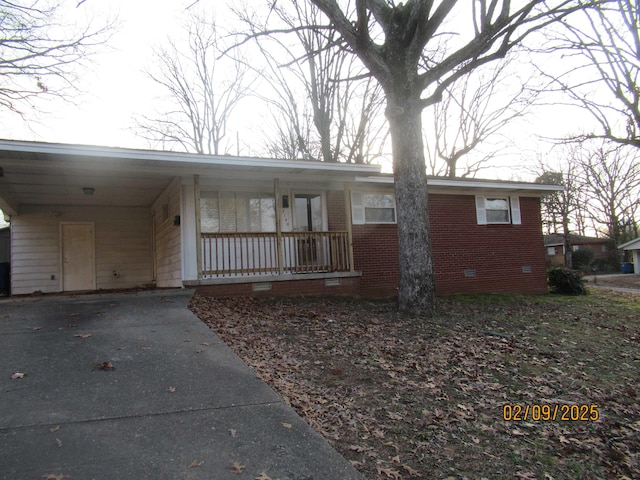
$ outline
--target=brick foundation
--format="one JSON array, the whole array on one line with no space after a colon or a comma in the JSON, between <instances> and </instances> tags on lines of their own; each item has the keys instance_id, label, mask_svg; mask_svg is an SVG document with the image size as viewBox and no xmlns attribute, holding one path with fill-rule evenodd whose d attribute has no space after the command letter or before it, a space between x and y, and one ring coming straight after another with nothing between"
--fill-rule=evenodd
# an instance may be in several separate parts
<instances>
[{"instance_id":1,"label":"brick foundation","mask_svg":"<svg viewBox=\"0 0 640 480\"><path fill-rule=\"evenodd\" d=\"M325 279L277 281L269 282L205 285L196 287L197 292L202 294L219 297L237 297L241 296L264 297L299 296L320 296L324 295L341 296L358 296L360 291L360 277L340 277L340 285L327 285ZM267 290L253 290L257 287L259 288L268 285L271 287ZM333 277L330 281L337 281Z\"/></svg>"}]
</instances>

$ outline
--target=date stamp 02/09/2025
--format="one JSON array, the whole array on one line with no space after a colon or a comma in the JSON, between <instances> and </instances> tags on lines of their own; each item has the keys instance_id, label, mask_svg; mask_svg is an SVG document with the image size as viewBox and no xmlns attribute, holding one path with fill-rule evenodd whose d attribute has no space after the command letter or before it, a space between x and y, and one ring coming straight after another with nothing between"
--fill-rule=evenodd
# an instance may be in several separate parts
<instances>
[{"instance_id":1,"label":"date stamp 02/09/2025","mask_svg":"<svg viewBox=\"0 0 640 480\"><path fill-rule=\"evenodd\" d=\"M597 421L600 417L598 405L594 404L505 404L503 407L503 419L506 421Z\"/></svg>"}]
</instances>

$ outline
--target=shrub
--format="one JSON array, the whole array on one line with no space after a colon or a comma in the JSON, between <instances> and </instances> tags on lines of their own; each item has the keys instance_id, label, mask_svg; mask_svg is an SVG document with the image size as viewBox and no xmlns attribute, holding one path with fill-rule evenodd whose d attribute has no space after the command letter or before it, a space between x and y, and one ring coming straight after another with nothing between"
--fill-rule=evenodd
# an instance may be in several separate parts
<instances>
[{"instance_id":1,"label":"shrub","mask_svg":"<svg viewBox=\"0 0 640 480\"><path fill-rule=\"evenodd\" d=\"M548 270L547 280L551 293L567 295L586 295L587 292L582 274L564 267L559 267Z\"/></svg>"}]
</instances>

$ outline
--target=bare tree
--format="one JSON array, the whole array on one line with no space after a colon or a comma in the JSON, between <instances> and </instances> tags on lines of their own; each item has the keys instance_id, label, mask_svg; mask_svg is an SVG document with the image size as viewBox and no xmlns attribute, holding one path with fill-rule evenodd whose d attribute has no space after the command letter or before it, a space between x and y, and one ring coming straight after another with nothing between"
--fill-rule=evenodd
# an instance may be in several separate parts
<instances>
[{"instance_id":1,"label":"bare tree","mask_svg":"<svg viewBox=\"0 0 640 480\"><path fill-rule=\"evenodd\" d=\"M589 215L595 227L599 230L604 229L604 234L611 239L614 245L618 245L627 226L636 223L638 211L640 211L640 167L637 150L630 149L625 146L609 142L601 142L597 145L584 144L577 158L581 172L579 182L579 187L584 193L584 200L587 205Z\"/></svg>"},{"instance_id":2,"label":"bare tree","mask_svg":"<svg viewBox=\"0 0 640 480\"><path fill-rule=\"evenodd\" d=\"M240 101L249 94L252 81L247 74L248 70L246 62L228 57L221 57L222 48L219 34L215 22L206 20L203 16L193 15L186 29L188 36L188 48L185 52L179 48L174 41L169 41L169 46L156 50L157 67L148 76L165 90L170 107L152 118L145 116L138 122L141 128L140 135L150 141L159 141L163 146L171 148L177 146L187 151L219 155L222 151L222 142L227 136L229 119Z\"/></svg>"},{"instance_id":3,"label":"bare tree","mask_svg":"<svg viewBox=\"0 0 640 480\"><path fill-rule=\"evenodd\" d=\"M403 4L390 0L357 0L353 9L344 8L335 0L310 0L321 9L341 36L343 47L358 56L369 72L380 84L386 96L386 112L391 134L397 210L399 249L399 278L398 305L402 312L429 316L433 314L435 301L435 282L427 201L428 195L421 118L423 109L440 101L445 91L458 80L483 65L501 59L528 35L584 7L587 2L578 0L527 0L513 4L508 0L457 1L411 0ZM307 24L306 28L324 31L328 26Z\"/></svg>"},{"instance_id":4,"label":"bare tree","mask_svg":"<svg viewBox=\"0 0 640 480\"><path fill-rule=\"evenodd\" d=\"M111 22L98 27L89 24L83 27L68 24L63 17L63 4L41 0L24 1L20 0L10 1L0 0L0 107L23 116L28 109L36 108L36 98L64 98L78 88L79 78L78 66L92 54L100 46L104 44L112 27Z\"/></svg>"},{"instance_id":5,"label":"bare tree","mask_svg":"<svg viewBox=\"0 0 640 480\"><path fill-rule=\"evenodd\" d=\"M375 79L369 77L359 86L363 89L358 96L353 97L351 102L339 105L344 111L344 115L351 115L351 119L344 121L346 126L344 133L348 154L344 159L350 163L368 163L383 155L383 148L388 136L388 127L385 123L379 121L383 110L384 102L380 86ZM350 104L359 100L360 108L351 108Z\"/></svg>"},{"instance_id":6,"label":"bare tree","mask_svg":"<svg viewBox=\"0 0 640 480\"><path fill-rule=\"evenodd\" d=\"M374 121L381 116L382 102L381 88L371 78L355 79L361 75L363 68L358 59L339 47L340 37L334 29L318 30L297 27L301 25L314 25L322 21L322 14L315 5L304 2L292 2L289 8L274 2L269 10L272 23L279 22L282 26L281 31L294 32L297 41L293 44L284 41L274 35L264 36L259 33L266 27L257 24L255 17L246 11L236 11L238 15L257 40L261 54L268 64L262 73L274 92L274 96L262 95L274 110L277 132L269 147L270 152L296 152L304 158L335 162L341 161L363 163L370 161L372 156L371 139L380 137L381 124Z\"/></svg>"},{"instance_id":7,"label":"bare tree","mask_svg":"<svg viewBox=\"0 0 640 480\"><path fill-rule=\"evenodd\" d=\"M537 183L563 186L565 190L541 196L541 213L543 225L546 229L547 234L558 234L563 236L565 264L568 268L572 268L572 254L571 233L583 234L581 227L584 223L583 216L584 212L582 208L583 200L580 187L579 172L576 156L578 145L573 144L567 153L565 145L561 152L562 164L553 166L548 160L540 161L537 168L540 173L534 181Z\"/></svg>"},{"instance_id":8,"label":"bare tree","mask_svg":"<svg viewBox=\"0 0 640 480\"><path fill-rule=\"evenodd\" d=\"M551 50L563 54L563 63L575 66L559 77L547 72L553 83L575 103L585 108L601 126L602 131L586 134L577 139L602 138L640 148L640 3L636 0L613 0L575 16L573 20L563 24L562 35L555 38Z\"/></svg>"},{"instance_id":9,"label":"bare tree","mask_svg":"<svg viewBox=\"0 0 640 480\"><path fill-rule=\"evenodd\" d=\"M538 93L536 89L528 88L528 81L521 81L512 67L511 56L502 62L481 68L455 83L443 92L443 99L431 108L431 121L426 121L425 132L425 142L429 169L432 175L445 175L451 177L462 177L473 176L504 149L506 141L496 142L502 130L524 115L534 102ZM463 173L458 175L459 162L468 157L471 152L477 152L477 148L493 139L493 147L465 164Z\"/></svg>"}]
</instances>

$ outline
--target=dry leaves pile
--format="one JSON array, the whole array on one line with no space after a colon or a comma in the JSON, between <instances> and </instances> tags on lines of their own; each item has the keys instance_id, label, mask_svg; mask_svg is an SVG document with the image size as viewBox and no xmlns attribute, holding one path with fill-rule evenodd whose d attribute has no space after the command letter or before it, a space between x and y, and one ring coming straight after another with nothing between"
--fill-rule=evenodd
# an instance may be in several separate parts
<instances>
[{"instance_id":1,"label":"dry leaves pile","mask_svg":"<svg viewBox=\"0 0 640 480\"><path fill-rule=\"evenodd\" d=\"M502 296L441 299L437 317L430 321L399 317L392 304L338 299L215 299L195 295L190 307L345 457L369 479L452 478L640 478L640 322L640 296L599 291L584 298ZM599 421L504 421L504 404L539 405L598 405Z\"/></svg>"}]
</instances>

